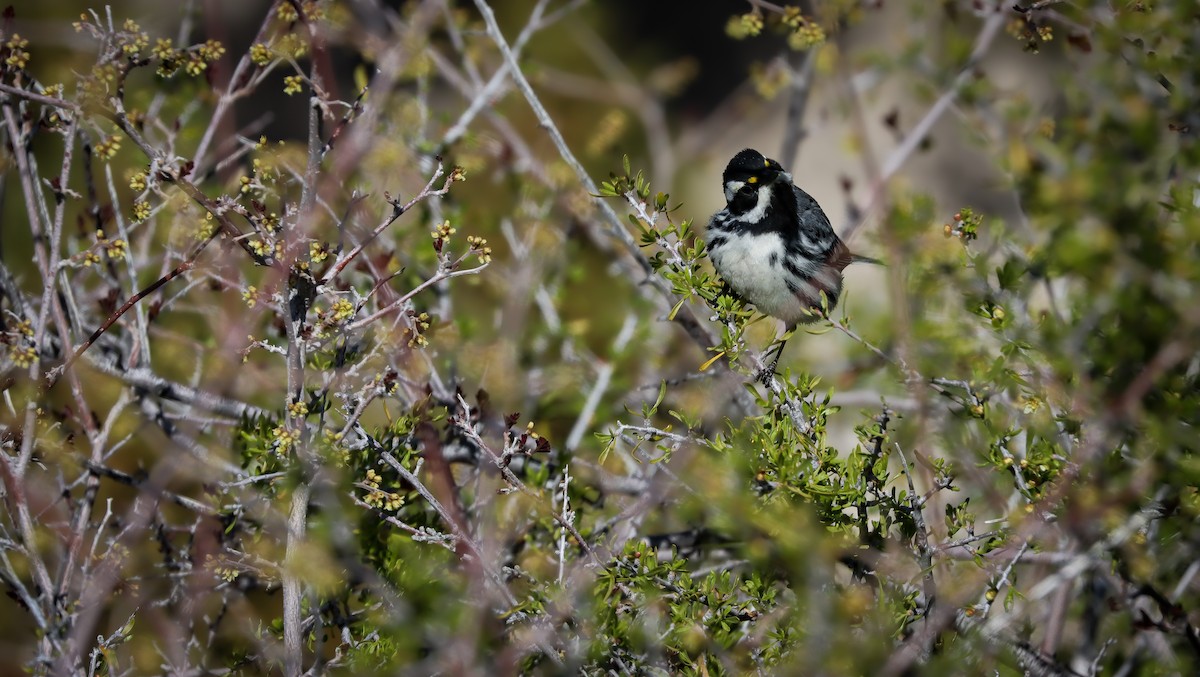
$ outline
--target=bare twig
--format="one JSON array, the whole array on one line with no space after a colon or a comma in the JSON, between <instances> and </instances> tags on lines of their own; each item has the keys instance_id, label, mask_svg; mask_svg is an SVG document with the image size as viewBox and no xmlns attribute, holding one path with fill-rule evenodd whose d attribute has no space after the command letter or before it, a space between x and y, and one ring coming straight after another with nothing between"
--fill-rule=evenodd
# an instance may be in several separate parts
<instances>
[{"instance_id":1,"label":"bare twig","mask_svg":"<svg viewBox=\"0 0 1200 677\"><path fill-rule=\"evenodd\" d=\"M909 489L910 514L914 522L915 530L914 540L917 551L917 557L923 576L925 603L925 610L924 614L927 620L936 607L937 595L937 588L934 576L932 555L935 548L929 541L929 532L925 521L923 509L911 473L911 469L899 443L893 445L902 460L902 471L905 476ZM929 644L922 650L928 652L933 644Z\"/></svg>"},{"instance_id":2,"label":"bare twig","mask_svg":"<svg viewBox=\"0 0 1200 677\"><path fill-rule=\"evenodd\" d=\"M371 242L390 225L419 202L431 197L439 197L445 195L454 179L453 174L447 178L440 189L433 189L434 184L444 175L442 161L438 159L436 168L431 178L420 192L406 203L401 204L398 199L388 199L393 209L391 213L362 241L346 254L340 256L321 279L321 284L328 284L338 276L363 250Z\"/></svg>"},{"instance_id":3,"label":"bare twig","mask_svg":"<svg viewBox=\"0 0 1200 677\"><path fill-rule=\"evenodd\" d=\"M997 7L985 21L976 39L971 53L959 73L944 92L934 103L919 122L909 132L903 141L885 160L872 186L870 200L862 211L858 220L848 225L841 234L843 241L851 241L856 232L883 202L886 196L886 183L904 164L921 145L943 114L948 111L964 87L977 76L977 67L1005 23L1008 12Z\"/></svg>"},{"instance_id":4,"label":"bare twig","mask_svg":"<svg viewBox=\"0 0 1200 677\"><path fill-rule=\"evenodd\" d=\"M794 167L801 144L807 135L804 126L804 118L813 85L817 49L813 48L793 55L787 110L779 160L782 167Z\"/></svg>"},{"instance_id":5,"label":"bare twig","mask_svg":"<svg viewBox=\"0 0 1200 677\"><path fill-rule=\"evenodd\" d=\"M198 256L216 236L216 232L198 244L184 261L171 271L132 296L118 308L81 344L77 347L70 358L62 365L48 372L47 377L48 386L52 387L57 381L99 337L115 324L117 320L141 300L153 293L172 280L192 269L195 265Z\"/></svg>"}]
</instances>

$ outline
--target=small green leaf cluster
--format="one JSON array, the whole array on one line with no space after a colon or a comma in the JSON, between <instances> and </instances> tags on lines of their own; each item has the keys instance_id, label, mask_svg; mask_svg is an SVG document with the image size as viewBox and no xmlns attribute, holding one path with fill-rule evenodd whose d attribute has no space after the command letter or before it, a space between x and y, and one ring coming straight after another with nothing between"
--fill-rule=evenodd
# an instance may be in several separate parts
<instances>
[{"instance_id":1,"label":"small green leaf cluster","mask_svg":"<svg viewBox=\"0 0 1200 677\"><path fill-rule=\"evenodd\" d=\"M598 574L592 591L596 599L595 634L588 673L620 665L690 674L725 671L717 655L737 654L744 667L770 667L780 656L790 629L771 624L769 631L773 636L760 650L748 651L737 649L759 631L755 622L768 617L780 607L780 584L758 574L743 575L726 570L695 576L677 551L657 552L644 542L632 542Z\"/></svg>"},{"instance_id":2,"label":"small green leaf cluster","mask_svg":"<svg viewBox=\"0 0 1200 677\"><path fill-rule=\"evenodd\" d=\"M623 161L623 174L610 173L610 179L602 184L599 196L622 198L631 209L628 218L637 235L639 245L648 250L647 260L654 271L670 284L671 293L678 298L667 318L672 320L684 304L697 301L704 303L719 322L721 343L711 349L715 356L702 366L702 370L724 356L732 364L738 364L740 356L745 349L744 331L753 314L703 261L708 257L704 245L691 220L675 221L673 215L682 205L669 206L669 194L658 192L650 199L651 187L642 170L633 173L627 155Z\"/></svg>"}]
</instances>

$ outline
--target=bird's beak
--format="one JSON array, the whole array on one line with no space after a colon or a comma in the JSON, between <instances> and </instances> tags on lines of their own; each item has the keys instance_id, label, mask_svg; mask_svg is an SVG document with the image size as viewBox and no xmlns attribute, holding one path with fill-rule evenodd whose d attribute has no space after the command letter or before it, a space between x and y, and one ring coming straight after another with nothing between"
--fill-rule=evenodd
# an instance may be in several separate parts
<instances>
[{"instance_id":1,"label":"bird's beak","mask_svg":"<svg viewBox=\"0 0 1200 677\"><path fill-rule=\"evenodd\" d=\"M763 172L766 183L773 183L777 181L782 177L790 181L790 175L784 171L781 165L776 161L772 159L766 159L766 165Z\"/></svg>"}]
</instances>

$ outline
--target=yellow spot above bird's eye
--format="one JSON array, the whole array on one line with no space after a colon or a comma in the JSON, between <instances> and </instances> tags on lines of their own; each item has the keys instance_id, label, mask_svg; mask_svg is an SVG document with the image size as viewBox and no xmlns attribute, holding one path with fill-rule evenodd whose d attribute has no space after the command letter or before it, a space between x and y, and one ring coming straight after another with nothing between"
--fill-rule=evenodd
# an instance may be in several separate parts
<instances>
[{"instance_id":1,"label":"yellow spot above bird's eye","mask_svg":"<svg viewBox=\"0 0 1200 677\"><path fill-rule=\"evenodd\" d=\"M757 178L752 176L747 179L747 183L752 184L757 183L758 179Z\"/></svg>"},{"instance_id":2,"label":"yellow spot above bird's eye","mask_svg":"<svg viewBox=\"0 0 1200 677\"><path fill-rule=\"evenodd\" d=\"M769 159L765 159L764 164L764 166L769 167L771 166L771 160Z\"/></svg>"}]
</instances>

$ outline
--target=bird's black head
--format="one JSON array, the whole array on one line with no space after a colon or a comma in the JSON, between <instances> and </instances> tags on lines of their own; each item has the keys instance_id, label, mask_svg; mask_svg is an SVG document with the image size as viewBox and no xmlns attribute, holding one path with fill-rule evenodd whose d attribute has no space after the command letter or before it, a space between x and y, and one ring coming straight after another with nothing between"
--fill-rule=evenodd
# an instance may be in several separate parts
<instances>
[{"instance_id":1,"label":"bird's black head","mask_svg":"<svg viewBox=\"0 0 1200 677\"><path fill-rule=\"evenodd\" d=\"M767 158L755 149L744 149L736 154L729 162L723 174L723 180L726 185L731 181L747 182L752 178L760 185L774 179L782 170L781 166L774 160Z\"/></svg>"},{"instance_id":2,"label":"bird's black head","mask_svg":"<svg viewBox=\"0 0 1200 677\"><path fill-rule=\"evenodd\" d=\"M723 187L729 210L736 214L751 212L758 206L760 211L764 211L770 199L770 187L783 176L790 183L790 176L785 172L777 161L767 158L754 149L744 149L735 155L728 164L723 175Z\"/></svg>"}]
</instances>

